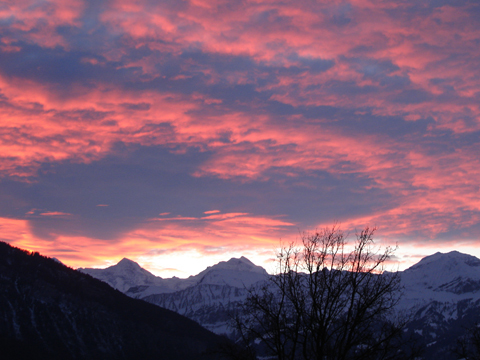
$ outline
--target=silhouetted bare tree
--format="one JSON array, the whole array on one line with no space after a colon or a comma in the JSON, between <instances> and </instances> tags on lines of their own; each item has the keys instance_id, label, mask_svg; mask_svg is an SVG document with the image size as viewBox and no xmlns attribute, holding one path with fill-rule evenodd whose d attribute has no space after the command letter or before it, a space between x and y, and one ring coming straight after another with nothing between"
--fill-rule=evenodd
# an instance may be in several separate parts
<instances>
[{"instance_id":1,"label":"silhouetted bare tree","mask_svg":"<svg viewBox=\"0 0 480 360\"><path fill-rule=\"evenodd\" d=\"M243 316L237 318L236 326L249 346L255 342L267 347L270 353L280 360L307 359L329 360L352 359L391 359L408 357L399 347L403 323L393 321L393 310L401 295L400 276L396 273L384 273L384 265L396 249L389 247L382 250L374 245L373 235L376 229L366 228L358 234L354 246L349 249L344 233L336 227L319 232L303 234L301 247L291 245L278 252L278 272L263 287L251 289L243 309Z\"/></svg>"}]
</instances>

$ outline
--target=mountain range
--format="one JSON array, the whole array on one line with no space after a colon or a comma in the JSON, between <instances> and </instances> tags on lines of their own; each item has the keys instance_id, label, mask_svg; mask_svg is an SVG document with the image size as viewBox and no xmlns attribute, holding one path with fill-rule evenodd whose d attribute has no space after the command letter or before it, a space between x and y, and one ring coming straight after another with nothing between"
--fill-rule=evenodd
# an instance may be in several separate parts
<instances>
[{"instance_id":1,"label":"mountain range","mask_svg":"<svg viewBox=\"0 0 480 360\"><path fill-rule=\"evenodd\" d=\"M400 273L403 290L403 295L397 307L398 312L411 314L411 319L403 331L424 345L424 359L455 359L453 351L468 329L480 322L480 259L457 251L447 253L438 253L425 257L421 261ZM215 333L234 337L234 332L229 326L231 315L247 297L249 287L255 284L259 286L270 277L263 268L256 265L244 257L231 259L208 268L197 275L184 279L175 278L163 279L150 273L131 260L124 259L117 264L106 269L78 269L112 285L131 297L138 298L167 309L172 310L193 320Z\"/></svg>"},{"instance_id":2,"label":"mountain range","mask_svg":"<svg viewBox=\"0 0 480 360\"><path fill-rule=\"evenodd\" d=\"M195 359L220 359L220 350L236 348L222 334L236 341L236 335L230 326L232 316L247 297L249 286L262 287L272 275L243 257L221 262L187 279L172 278L163 279L152 274L131 260L123 259L117 264L106 269L71 269L56 260L15 248L0 241L0 358L5 359ZM453 251L448 253L437 253L426 257L405 271L399 272L404 293L396 307L396 314L409 314L408 321L403 331L406 336L422 346L424 350L421 359L430 360L461 359L454 354L459 342L480 323L480 258Z\"/></svg>"}]
</instances>

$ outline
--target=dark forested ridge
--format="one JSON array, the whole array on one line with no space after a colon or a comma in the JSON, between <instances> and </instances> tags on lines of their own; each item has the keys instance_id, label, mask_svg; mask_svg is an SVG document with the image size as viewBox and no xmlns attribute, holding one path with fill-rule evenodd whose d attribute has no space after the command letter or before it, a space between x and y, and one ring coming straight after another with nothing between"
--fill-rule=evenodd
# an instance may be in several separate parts
<instances>
[{"instance_id":1,"label":"dark forested ridge","mask_svg":"<svg viewBox=\"0 0 480 360\"><path fill-rule=\"evenodd\" d=\"M215 350L224 340L206 330L196 323L173 312L145 302L130 298L103 282L69 268L37 253L30 253L0 242L0 347L2 352L1 359L53 359L216 359Z\"/></svg>"}]
</instances>

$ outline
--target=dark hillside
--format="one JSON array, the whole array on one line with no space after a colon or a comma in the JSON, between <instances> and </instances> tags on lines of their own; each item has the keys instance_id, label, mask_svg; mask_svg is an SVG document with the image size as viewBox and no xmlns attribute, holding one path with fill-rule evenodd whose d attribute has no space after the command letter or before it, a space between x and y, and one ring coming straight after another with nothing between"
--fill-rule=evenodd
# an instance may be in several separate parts
<instances>
[{"instance_id":1,"label":"dark hillside","mask_svg":"<svg viewBox=\"0 0 480 360\"><path fill-rule=\"evenodd\" d=\"M0 348L2 352L1 359L50 359L54 358L69 359L215 359L212 353L223 340L194 322L173 312L145 302L128 297L105 283L67 267L49 258L12 247L0 241Z\"/></svg>"}]
</instances>

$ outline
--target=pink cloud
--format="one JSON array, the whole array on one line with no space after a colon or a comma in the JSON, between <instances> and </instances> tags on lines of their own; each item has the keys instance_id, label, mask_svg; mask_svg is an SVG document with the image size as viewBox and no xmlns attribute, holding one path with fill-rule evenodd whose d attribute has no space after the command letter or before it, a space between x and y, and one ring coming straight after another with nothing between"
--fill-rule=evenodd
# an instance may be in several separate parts
<instances>
[{"instance_id":1,"label":"pink cloud","mask_svg":"<svg viewBox=\"0 0 480 360\"><path fill-rule=\"evenodd\" d=\"M203 213L208 215L211 214L215 214L220 213L220 210L211 210L210 211L206 211Z\"/></svg>"},{"instance_id":2,"label":"pink cloud","mask_svg":"<svg viewBox=\"0 0 480 360\"><path fill-rule=\"evenodd\" d=\"M48 212L43 212L38 215L45 216L59 216L63 217L67 216L71 216L72 214L61 212L55 211L52 211Z\"/></svg>"},{"instance_id":3,"label":"pink cloud","mask_svg":"<svg viewBox=\"0 0 480 360\"><path fill-rule=\"evenodd\" d=\"M210 155L190 176L250 183L275 180L277 172L291 179L322 171L338 177L349 175L371 180L371 186L382 190L396 200L380 211L341 219L349 229L361 223L378 224L388 239L411 238L433 239L453 229L471 228L480 221L478 142L472 140L480 129L479 83L480 51L478 44L478 22L473 22L468 6L439 6L420 13L409 11L409 2L355 1L351 3L248 1L226 7L224 1L190 1L179 7L168 4L126 0L112 2L100 10L91 30L83 30L86 5L83 1L63 2L7 1L0 11L0 19L9 19L9 35L1 38L0 49L4 54L19 54L27 45L50 52L61 49L64 57L76 51L79 64L99 71L87 80L80 77L66 81L56 71L42 79L41 65L21 74L6 70L0 75L0 174L32 183L43 163L63 162L91 164L115 153L115 144L161 146L177 153L193 148ZM168 217L169 211L125 236L123 251L137 251L127 238L131 235L147 248L155 236L178 245L198 237L198 229L182 229L184 223L198 224L209 247L227 239L229 244L244 241L248 246L269 243L296 224L283 218L244 212L205 211L203 216ZM80 48L75 37L58 31L59 27L72 29L93 40L87 48ZM51 211L39 215L57 217L71 214ZM101 76L109 70L115 79ZM237 89L234 95L225 94L231 88ZM32 247L33 240L24 244Z\"/></svg>"}]
</instances>

